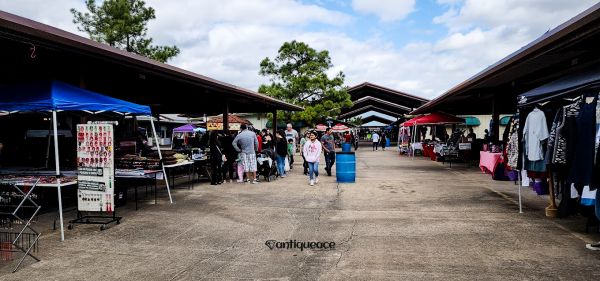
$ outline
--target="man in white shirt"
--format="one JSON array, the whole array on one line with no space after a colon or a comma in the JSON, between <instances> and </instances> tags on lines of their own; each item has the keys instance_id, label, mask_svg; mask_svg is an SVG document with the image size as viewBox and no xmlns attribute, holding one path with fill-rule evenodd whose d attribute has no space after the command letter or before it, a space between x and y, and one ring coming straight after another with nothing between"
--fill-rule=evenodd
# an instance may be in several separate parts
<instances>
[{"instance_id":1,"label":"man in white shirt","mask_svg":"<svg viewBox=\"0 0 600 281\"><path fill-rule=\"evenodd\" d=\"M372 135L373 151L378 150L378 148L380 137L377 132L374 132Z\"/></svg>"}]
</instances>

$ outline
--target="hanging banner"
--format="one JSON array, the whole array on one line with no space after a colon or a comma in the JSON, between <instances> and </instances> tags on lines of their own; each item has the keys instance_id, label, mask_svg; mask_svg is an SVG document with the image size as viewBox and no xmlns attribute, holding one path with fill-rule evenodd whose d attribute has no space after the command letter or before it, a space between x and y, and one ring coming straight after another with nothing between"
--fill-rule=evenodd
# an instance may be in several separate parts
<instances>
[{"instance_id":1,"label":"hanging banner","mask_svg":"<svg viewBox=\"0 0 600 281\"><path fill-rule=\"evenodd\" d=\"M77 127L77 151L78 173L78 211L91 211L112 212L114 208L114 166L113 125L109 124L79 124Z\"/></svg>"}]
</instances>

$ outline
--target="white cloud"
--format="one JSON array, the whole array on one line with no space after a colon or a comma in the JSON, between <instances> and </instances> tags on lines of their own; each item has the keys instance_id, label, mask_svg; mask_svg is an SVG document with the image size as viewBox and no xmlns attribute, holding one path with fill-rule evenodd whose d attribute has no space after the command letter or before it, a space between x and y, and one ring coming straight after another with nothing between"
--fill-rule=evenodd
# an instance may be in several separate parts
<instances>
[{"instance_id":1,"label":"white cloud","mask_svg":"<svg viewBox=\"0 0 600 281\"><path fill-rule=\"evenodd\" d=\"M266 57L274 57L283 41L300 40L319 50L328 49L335 67L327 73L332 75L342 70L346 75L346 84L352 86L366 81L429 98L435 97L533 40L549 29L560 24L592 5L591 1L570 2L559 0L550 1L532 0L507 0L508 5L495 3L502 1L437 0L447 9L446 13L436 18L435 23L448 28L448 34L429 42L411 41L403 46L397 46L377 35L370 36L368 40L359 40L339 31L347 24L352 23L354 16L299 2L288 0L246 1L242 0L214 1L179 0L176 5L171 1L148 0L148 4L156 9L157 19L150 23L149 32L158 44L175 44L181 48L181 54L169 63L229 83L254 90L268 79L258 75L260 61ZM36 20L71 31L75 30L68 8L84 9L80 0L57 0L50 6L41 0L26 0L20 1L0 0L0 9ZM316 31L309 31L312 24L333 28L321 28Z\"/></svg>"},{"instance_id":2,"label":"white cloud","mask_svg":"<svg viewBox=\"0 0 600 281\"><path fill-rule=\"evenodd\" d=\"M404 18L415 10L415 0L353 0L352 5L353 9L359 12L367 14L374 14L379 17L383 21L395 21L404 19Z\"/></svg>"},{"instance_id":3,"label":"white cloud","mask_svg":"<svg viewBox=\"0 0 600 281\"><path fill-rule=\"evenodd\" d=\"M85 7L83 1L73 0L53 0L51 5L45 1L33 0L22 0L18 1L10 0L0 0L0 10L18 15L24 17L68 31L74 33L81 35L85 35L85 33L79 32L74 24L72 23L73 17L69 10L72 8L79 10L83 10Z\"/></svg>"}]
</instances>

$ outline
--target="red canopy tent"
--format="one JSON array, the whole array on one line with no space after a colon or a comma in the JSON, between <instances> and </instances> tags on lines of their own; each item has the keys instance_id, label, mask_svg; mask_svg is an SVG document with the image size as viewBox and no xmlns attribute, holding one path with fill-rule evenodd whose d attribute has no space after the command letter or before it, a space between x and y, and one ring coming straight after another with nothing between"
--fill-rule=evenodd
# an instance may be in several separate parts
<instances>
[{"instance_id":1,"label":"red canopy tent","mask_svg":"<svg viewBox=\"0 0 600 281\"><path fill-rule=\"evenodd\" d=\"M322 124L319 124L315 126L316 131L326 131L327 128L328 127Z\"/></svg>"},{"instance_id":2,"label":"red canopy tent","mask_svg":"<svg viewBox=\"0 0 600 281\"><path fill-rule=\"evenodd\" d=\"M339 123L332 127L332 130L335 132L345 132L350 130L350 128L343 124Z\"/></svg>"},{"instance_id":3,"label":"red canopy tent","mask_svg":"<svg viewBox=\"0 0 600 281\"><path fill-rule=\"evenodd\" d=\"M431 125L454 124L461 124L465 123L465 119L448 114L437 112L433 113L416 117L402 123L401 126L408 127L414 126L413 139L412 143L416 143L417 125ZM412 155L414 159L414 148Z\"/></svg>"},{"instance_id":4,"label":"red canopy tent","mask_svg":"<svg viewBox=\"0 0 600 281\"><path fill-rule=\"evenodd\" d=\"M408 127L415 125L426 125L447 124L460 124L465 123L465 119L448 114L436 112L430 114L416 117L402 123L401 126Z\"/></svg>"}]
</instances>

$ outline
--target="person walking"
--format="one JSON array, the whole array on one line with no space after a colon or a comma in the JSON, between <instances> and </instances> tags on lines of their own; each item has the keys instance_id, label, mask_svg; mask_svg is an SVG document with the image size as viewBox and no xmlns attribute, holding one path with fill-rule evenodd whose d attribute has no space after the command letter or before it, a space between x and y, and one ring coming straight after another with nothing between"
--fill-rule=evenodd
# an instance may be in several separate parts
<instances>
[{"instance_id":1,"label":"person walking","mask_svg":"<svg viewBox=\"0 0 600 281\"><path fill-rule=\"evenodd\" d=\"M222 183L222 164L223 154L220 148L220 143L218 140L218 136L217 131L211 131L209 141L210 157L210 161L212 173L211 178L211 185L217 185Z\"/></svg>"},{"instance_id":2,"label":"person walking","mask_svg":"<svg viewBox=\"0 0 600 281\"><path fill-rule=\"evenodd\" d=\"M257 168L256 153L258 146L258 141L256 135L253 131L248 130L246 124L242 124L240 127L241 131L235 138L233 141L233 145L234 149L238 152L243 166L248 179L254 185L257 181L256 174Z\"/></svg>"},{"instance_id":3,"label":"person walking","mask_svg":"<svg viewBox=\"0 0 600 281\"><path fill-rule=\"evenodd\" d=\"M298 141L300 140L300 136L297 131L292 128L292 123L288 123L285 130L285 136L284 136L288 143L290 139L291 140L293 141L294 148L294 152L298 151Z\"/></svg>"},{"instance_id":4,"label":"person walking","mask_svg":"<svg viewBox=\"0 0 600 281\"><path fill-rule=\"evenodd\" d=\"M383 151L385 151L385 149L387 142L386 144L387 140L387 137L385 133L382 133L380 140L381 146Z\"/></svg>"},{"instance_id":5,"label":"person walking","mask_svg":"<svg viewBox=\"0 0 600 281\"><path fill-rule=\"evenodd\" d=\"M276 133L275 147L277 166L280 177L284 178L286 177L285 166L286 157L288 153L288 147L284 132L285 131L281 130Z\"/></svg>"},{"instance_id":6,"label":"person walking","mask_svg":"<svg viewBox=\"0 0 600 281\"><path fill-rule=\"evenodd\" d=\"M304 155L303 150L304 146L310 139L310 131L307 131L301 138L299 143L301 148L300 152L301 156L303 159L303 173L304 175L308 175L308 164Z\"/></svg>"},{"instance_id":7,"label":"person walking","mask_svg":"<svg viewBox=\"0 0 600 281\"><path fill-rule=\"evenodd\" d=\"M304 155L306 161L308 166L309 174L308 172L309 177L309 181L310 187L319 182L318 178L319 174L318 169L318 165L320 160L320 156L322 152L322 147L321 143L317 140L317 136L315 132L308 132L309 140L305 142L302 148L302 155Z\"/></svg>"},{"instance_id":8,"label":"person walking","mask_svg":"<svg viewBox=\"0 0 600 281\"><path fill-rule=\"evenodd\" d=\"M288 138L287 142L288 156L288 160L290 169L293 169L294 157L295 151L295 147L292 140Z\"/></svg>"},{"instance_id":9,"label":"person walking","mask_svg":"<svg viewBox=\"0 0 600 281\"><path fill-rule=\"evenodd\" d=\"M359 144L359 138L354 132L351 134L352 138L352 142L354 146L354 147L355 152L358 148Z\"/></svg>"},{"instance_id":10,"label":"person walking","mask_svg":"<svg viewBox=\"0 0 600 281\"><path fill-rule=\"evenodd\" d=\"M234 164L238 157L238 152L234 148L232 142L233 142L233 138L230 132L227 131L223 137L221 143L223 147L222 151L226 158L226 160L223 165L223 173L222 175L224 180L227 180L227 176L230 183L233 181L236 170L234 170Z\"/></svg>"},{"instance_id":11,"label":"person walking","mask_svg":"<svg viewBox=\"0 0 600 281\"><path fill-rule=\"evenodd\" d=\"M380 138L379 134L377 132L373 132L372 137L373 151L378 150L378 149Z\"/></svg>"},{"instance_id":12,"label":"person walking","mask_svg":"<svg viewBox=\"0 0 600 281\"><path fill-rule=\"evenodd\" d=\"M321 138L322 147L325 154L326 167L325 168L326 171L328 176L332 176L331 169L335 162L335 143L334 138L332 135L332 130L331 128L327 128L325 133Z\"/></svg>"}]
</instances>

